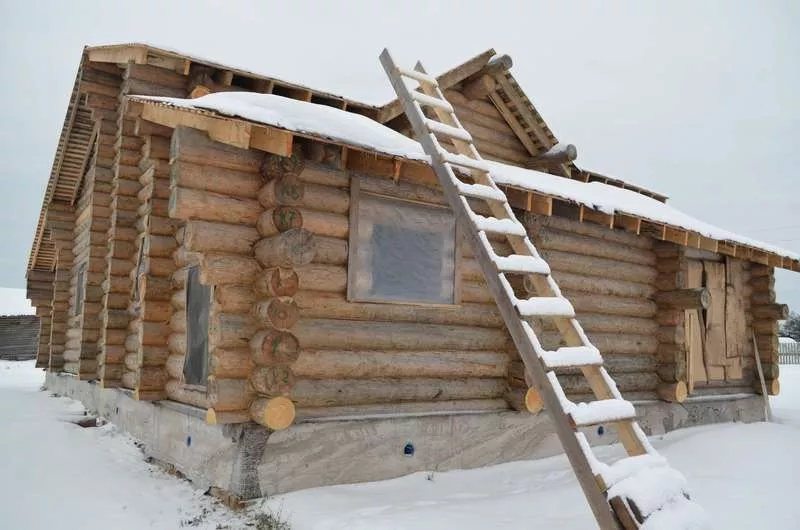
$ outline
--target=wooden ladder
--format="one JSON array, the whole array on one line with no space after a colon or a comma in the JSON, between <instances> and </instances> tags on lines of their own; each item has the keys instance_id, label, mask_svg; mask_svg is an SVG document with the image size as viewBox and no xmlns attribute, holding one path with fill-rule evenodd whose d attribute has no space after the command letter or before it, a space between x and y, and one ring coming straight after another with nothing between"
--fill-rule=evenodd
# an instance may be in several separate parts
<instances>
[{"instance_id":1,"label":"wooden ladder","mask_svg":"<svg viewBox=\"0 0 800 530\"><path fill-rule=\"evenodd\" d=\"M669 523L670 529L693 528L703 516L703 510L689 500L682 475L669 467L665 459L656 452L635 420L636 415L632 403L624 399L604 367L602 357L583 331L570 302L562 296L547 263L539 254L512 210L503 191L495 184L490 166L479 154L468 131L463 128L439 87L436 78L427 74L419 64L413 71L397 67L388 51L384 49L380 59L418 139L428 156L450 205L464 231L535 389L539 392L554 424L558 436L600 528L606 529L638 529L650 518L674 521L677 513L683 524ZM582 429L604 424L613 426L629 456L611 465L598 461ZM554 369L578 367L591 387L596 401L576 403L567 398ZM528 319L535 317L551 318L558 329L565 345L549 352L542 345ZM509 277L527 277L537 296L525 299L517 298ZM490 242L489 233L496 239L506 239L513 252L509 255L499 255ZM492 217L485 217L475 212L469 201L485 203ZM442 148L439 138L455 146L455 153ZM430 109L437 119L428 119L422 108ZM410 88L407 82L420 84L418 90Z\"/></svg>"}]
</instances>

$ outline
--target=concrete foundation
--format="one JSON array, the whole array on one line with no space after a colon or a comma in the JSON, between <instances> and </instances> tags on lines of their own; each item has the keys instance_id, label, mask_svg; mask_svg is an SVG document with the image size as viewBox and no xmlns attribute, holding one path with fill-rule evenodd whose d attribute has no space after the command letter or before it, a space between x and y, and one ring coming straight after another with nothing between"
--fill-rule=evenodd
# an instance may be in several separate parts
<instances>
[{"instance_id":1,"label":"concrete foundation","mask_svg":"<svg viewBox=\"0 0 800 530\"><path fill-rule=\"evenodd\" d=\"M46 386L51 392L79 400L90 410L104 417L142 442L146 455L171 464L201 488L217 487L245 499L325 485L381 480L424 470L466 469L511 461L545 457L560 453L561 449L547 414L530 415L514 412L338 421L299 424L275 433L256 425L209 426L204 423L204 411L174 402L142 402L133 400L127 391L102 388L69 376L47 373ZM764 421L762 396L738 394L699 398L679 404L651 401L636 403L640 424L649 435L662 434L678 428L714 423ZM595 428L585 431L593 444L614 443L616 437L603 429Z\"/></svg>"}]
</instances>

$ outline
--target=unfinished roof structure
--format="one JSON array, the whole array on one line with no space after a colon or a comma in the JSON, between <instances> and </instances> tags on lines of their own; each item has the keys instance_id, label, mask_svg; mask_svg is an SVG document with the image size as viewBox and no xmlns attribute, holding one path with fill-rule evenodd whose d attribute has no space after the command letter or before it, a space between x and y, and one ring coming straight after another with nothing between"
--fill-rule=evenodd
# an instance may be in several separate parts
<instances>
[{"instance_id":1,"label":"unfinished roof structure","mask_svg":"<svg viewBox=\"0 0 800 530\"><path fill-rule=\"evenodd\" d=\"M470 467L542 454L554 427L546 419L473 250L466 244L425 151L417 143L398 100L376 106L141 43L85 48L43 204L28 266L28 294L42 321L38 365L47 368L50 388L85 399L144 440L154 456L173 463L190 477L242 498L329 483L377 479L426 468ZM777 323L787 308L775 302L774 269L800 270L800 256L714 227L674 209L663 195L578 167L573 147L560 143L512 75L510 59L489 50L435 78L531 240L536 245L625 399L636 401L642 427L650 434L693 423L764 417L759 393L779 391ZM567 398L586 398L593 389L567 366L558 371ZM532 325L547 350L564 346L552 322L532 317ZM586 433L591 443L615 440L602 429ZM509 287L521 294L532 287L521 280ZM305 442L331 449L321 456ZM400 454L409 443L414 459ZM191 430L191 451L183 441Z\"/></svg>"}]
</instances>

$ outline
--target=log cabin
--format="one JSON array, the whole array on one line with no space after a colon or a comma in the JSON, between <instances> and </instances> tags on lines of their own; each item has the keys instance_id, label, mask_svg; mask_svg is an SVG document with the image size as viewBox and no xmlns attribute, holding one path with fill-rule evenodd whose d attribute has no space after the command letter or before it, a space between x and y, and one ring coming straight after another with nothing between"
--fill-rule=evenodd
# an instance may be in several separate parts
<instances>
[{"instance_id":1,"label":"log cabin","mask_svg":"<svg viewBox=\"0 0 800 530\"><path fill-rule=\"evenodd\" d=\"M320 485L382 479L424 469L464 468L554 454L554 435L472 254L397 101L377 106L142 43L86 47L82 52L28 262L27 293L41 321L37 365L46 370L49 390L79 399L141 440L149 456L173 466L198 484L236 500ZM776 303L774 268L800 271L800 256L705 224L668 205L667 196L576 166L576 148L560 143L513 76L511 58L489 50L438 76L438 81L544 257L624 396L635 402L642 425L651 435L702 423L763 420L765 395L779 392L777 321L786 316L786 306ZM590 393L584 379L564 373L566 394L578 398ZM532 322L544 345L557 347L558 336L548 322ZM587 433L593 443L613 443L614 433L602 427Z\"/></svg>"}]
</instances>

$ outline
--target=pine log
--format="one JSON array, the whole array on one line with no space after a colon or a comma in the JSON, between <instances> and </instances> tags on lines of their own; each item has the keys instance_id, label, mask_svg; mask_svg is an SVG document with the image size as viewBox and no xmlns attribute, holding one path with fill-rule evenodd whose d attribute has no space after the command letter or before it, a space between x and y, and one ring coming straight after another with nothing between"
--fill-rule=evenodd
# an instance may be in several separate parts
<instances>
[{"instance_id":1,"label":"pine log","mask_svg":"<svg viewBox=\"0 0 800 530\"><path fill-rule=\"evenodd\" d=\"M168 349L170 353L183 356L186 352L186 334L174 333L169 336L168 342Z\"/></svg>"},{"instance_id":2,"label":"pine log","mask_svg":"<svg viewBox=\"0 0 800 530\"><path fill-rule=\"evenodd\" d=\"M346 239L349 234L349 218L345 215L318 211L292 206L278 206L262 213L257 226L258 232L264 237L271 236L292 228L304 228L314 234L342 239Z\"/></svg>"},{"instance_id":3,"label":"pine log","mask_svg":"<svg viewBox=\"0 0 800 530\"><path fill-rule=\"evenodd\" d=\"M210 374L221 379L246 379L251 373L254 367L251 354L249 348L227 349L217 348L210 354Z\"/></svg>"},{"instance_id":4,"label":"pine log","mask_svg":"<svg viewBox=\"0 0 800 530\"><path fill-rule=\"evenodd\" d=\"M272 365L266 366L256 367L250 376L250 383L255 391L263 396L270 397L275 397L288 394L295 383L295 378L291 368L287 365Z\"/></svg>"},{"instance_id":5,"label":"pine log","mask_svg":"<svg viewBox=\"0 0 800 530\"><path fill-rule=\"evenodd\" d=\"M780 391L780 383L778 379L771 380L765 380L767 390L767 394L771 396L775 396L779 395ZM763 392L759 381L757 384L754 384L754 389L756 393L760 394L764 393Z\"/></svg>"},{"instance_id":6,"label":"pine log","mask_svg":"<svg viewBox=\"0 0 800 530\"><path fill-rule=\"evenodd\" d=\"M147 249L149 257L170 257L177 246L175 238L171 236L156 235L152 234L148 237ZM130 255L134 255L132 251Z\"/></svg>"},{"instance_id":7,"label":"pine log","mask_svg":"<svg viewBox=\"0 0 800 530\"><path fill-rule=\"evenodd\" d=\"M707 288L690 288L657 293L655 300L658 305L663 307L688 310L691 309L707 309L711 301L711 295Z\"/></svg>"},{"instance_id":8,"label":"pine log","mask_svg":"<svg viewBox=\"0 0 800 530\"><path fill-rule=\"evenodd\" d=\"M206 165L194 164L177 159L170 167L170 178L171 186L176 187L192 188L232 196L237 196L252 199L256 199L263 184L261 176L257 173L232 170Z\"/></svg>"},{"instance_id":9,"label":"pine log","mask_svg":"<svg viewBox=\"0 0 800 530\"><path fill-rule=\"evenodd\" d=\"M260 398L253 401L249 408L251 418L256 422L272 430L280 430L289 427L293 422L295 418L295 408L293 402L289 399L285 397L276 397L274 398Z\"/></svg>"},{"instance_id":10,"label":"pine log","mask_svg":"<svg viewBox=\"0 0 800 530\"><path fill-rule=\"evenodd\" d=\"M481 328L466 326L452 326L414 323L386 322L362 322L301 318L292 331L299 341L302 349L364 349L441 350L489 350L506 351L512 347L512 343L505 329Z\"/></svg>"},{"instance_id":11,"label":"pine log","mask_svg":"<svg viewBox=\"0 0 800 530\"><path fill-rule=\"evenodd\" d=\"M297 205L301 203L305 193L305 183L293 176L287 176L279 178L275 178L267 182L260 190L258 194L258 200L263 207L268 210L280 205Z\"/></svg>"},{"instance_id":12,"label":"pine log","mask_svg":"<svg viewBox=\"0 0 800 530\"><path fill-rule=\"evenodd\" d=\"M257 173L260 169L264 154L255 150L240 149L229 145L214 141L204 132L184 126L177 126L173 132L169 159L201 165L247 172Z\"/></svg>"},{"instance_id":13,"label":"pine log","mask_svg":"<svg viewBox=\"0 0 800 530\"><path fill-rule=\"evenodd\" d=\"M674 383L668 383L662 384L657 387L657 392L661 399L668 402L672 402L681 403L686 400L688 393L686 382L681 381Z\"/></svg>"},{"instance_id":14,"label":"pine log","mask_svg":"<svg viewBox=\"0 0 800 530\"><path fill-rule=\"evenodd\" d=\"M370 418L383 416L394 417L410 416L414 417L429 415L476 413L486 412L507 411L508 405L505 399L488 399L419 402L359 405L328 407L306 407L297 409L297 420L332 419L348 420Z\"/></svg>"},{"instance_id":15,"label":"pine log","mask_svg":"<svg viewBox=\"0 0 800 530\"><path fill-rule=\"evenodd\" d=\"M315 238L311 233L303 229L292 229L276 236L260 240L255 246L255 255L260 264L266 268L277 267L290 267L308 265L315 257Z\"/></svg>"},{"instance_id":16,"label":"pine log","mask_svg":"<svg viewBox=\"0 0 800 530\"><path fill-rule=\"evenodd\" d=\"M455 380L424 378L411 378L407 379L385 379L363 380L336 379L318 380L297 379L290 396L300 407L315 407L406 402L411 401L421 401L501 398L505 394L506 388L505 380L500 378L492 378L461 380Z\"/></svg>"},{"instance_id":17,"label":"pine log","mask_svg":"<svg viewBox=\"0 0 800 530\"><path fill-rule=\"evenodd\" d=\"M310 264L303 266L299 266L294 269L298 276L300 285L304 290L310 290L328 292L334 292L345 293L347 286L347 267L318 264Z\"/></svg>"},{"instance_id":18,"label":"pine log","mask_svg":"<svg viewBox=\"0 0 800 530\"><path fill-rule=\"evenodd\" d=\"M249 342L250 350L253 362L258 365L291 364L297 361L299 354L299 344L297 338L292 334L286 331L268 330L264 330L256 333Z\"/></svg>"},{"instance_id":19,"label":"pine log","mask_svg":"<svg viewBox=\"0 0 800 530\"><path fill-rule=\"evenodd\" d=\"M183 376L183 370L185 362L185 355L180 355L173 354L168 357L164 366L165 370L173 379L180 380Z\"/></svg>"},{"instance_id":20,"label":"pine log","mask_svg":"<svg viewBox=\"0 0 800 530\"><path fill-rule=\"evenodd\" d=\"M169 216L176 219L186 220L195 219L216 222L244 225L255 227L262 209L257 201L240 197L231 196L189 188L176 187L172 189L169 204Z\"/></svg>"},{"instance_id":21,"label":"pine log","mask_svg":"<svg viewBox=\"0 0 800 530\"><path fill-rule=\"evenodd\" d=\"M143 306L144 310L143 315L144 320L156 322L165 322L169 320L173 311L171 301L146 300Z\"/></svg>"},{"instance_id":22,"label":"pine log","mask_svg":"<svg viewBox=\"0 0 800 530\"><path fill-rule=\"evenodd\" d=\"M191 251L204 252L219 252L237 254L250 254L254 245L260 238L258 233L253 227L232 224L194 220L185 222L184 241L184 246Z\"/></svg>"},{"instance_id":23,"label":"pine log","mask_svg":"<svg viewBox=\"0 0 800 530\"><path fill-rule=\"evenodd\" d=\"M602 333L594 332L588 334L590 339L597 348L602 352L612 352L618 354L631 354L654 355L657 351L659 343L658 337L651 335L641 335L626 333ZM544 347L551 349L557 347L561 342L561 334L552 332L545 332L540 334L540 339ZM303 344L302 337L301 344Z\"/></svg>"},{"instance_id":24,"label":"pine log","mask_svg":"<svg viewBox=\"0 0 800 530\"><path fill-rule=\"evenodd\" d=\"M304 350L291 366L297 377L308 379L352 379L428 377L457 379L475 377L505 377L510 358L506 352L482 351L465 352L455 351L362 351Z\"/></svg>"},{"instance_id":25,"label":"pine log","mask_svg":"<svg viewBox=\"0 0 800 530\"><path fill-rule=\"evenodd\" d=\"M214 299L217 305L217 310L222 312L231 313L245 313L250 311L257 298L256 293L252 286L234 285L219 285L214 290Z\"/></svg>"},{"instance_id":26,"label":"pine log","mask_svg":"<svg viewBox=\"0 0 800 530\"><path fill-rule=\"evenodd\" d=\"M268 297L289 296L295 296L299 287L299 278L297 272L293 269L275 267L264 271L256 278L255 285L255 290L259 295Z\"/></svg>"},{"instance_id":27,"label":"pine log","mask_svg":"<svg viewBox=\"0 0 800 530\"><path fill-rule=\"evenodd\" d=\"M187 321L187 316L185 310L180 310L178 311L174 311L172 315L169 323L169 327L172 332L181 333L186 333Z\"/></svg>"},{"instance_id":28,"label":"pine log","mask_svg":"<svg viewBox=\"0 0 800 530\"><path fill-rule=\"evenodd\" d=\"M131 353L125 354L124 361L124 366L127 370L136 372L140 366L139 354L135 352Z\"/></svg>"},{"instance_id":29,"label":"pine log","mask_svg":"<svg viewBox=\"0 0 800 530\"><path fill-rule=\"evenodd\" d=\"M205 422L209 425L217 425L241 423L247 423L252 420L251 415L249 410L237 411L217 411L213 408L209 408L206 413Z\"/></svg>"},{"instance_id":30,"label":"pine log","mask_svg":"<svg viewBox=\"0 0 800 530\"><path fill-rule=\"evenodd\" d=\"M645 299L639 299L600 295L592 295L566 289L562 289L562 293L571 303L577 313L595 313L608 315L638 317L643 318L652 318L656 316L657 312L657 306L653 301Z\"/></svg>"},{"instance_id":31,"label":"pine log","mask_svg":"<svg viewBox=\"0 0 800 530\"><path fill-rule=\"evenodd\" d=\"M581 325L586 332L647 334L654 334L658 331L659 327L658 323L651 318L642 318L627 316L609 315L593 313L586 313L582 312L578 314L578 319ZM550 319L542 319L542 331L554 331L557 329L555 323Z\"/></svg>"},{"instance_id":32,"label":"pine log","mask_svg":"<svg viewBox=\"0 0 800 530\"><path fill-rule=\"evenodd\" d=\"M232 348L247 347L251 338L256 331L256 322L248 315L224 313L219 313L211 316L209 327L209 346L211 349L218 348Z\"/></svg>"},{"instance_id":33,"label":"pine log","mask_svg":"<svg viewBox=\"0 0 800 530\"><path fill-rule=\"evenodd\" d=\"M259 201L264 208L268 209L281 205L299 206L307 209L346 215L349 211L350 197L347 191L327 186L322 186L303 182L293 177L289 177L272 181L263 187L259 194Z\"/></svg>"},{"instance_id":34,"label":"pine log","mask_svg":"<svg viewBox=\"0 0 800 530\"><path fill-rule=\"evenodd\" d=\"M185 289L181 288L181 289L174 291L171 297L170 303L173 308L178 309L185 309L186 298L186 294ZM173 289L175 286L175 281L173 277ZM184 284L181 282L181 286Z\"/></svg>"},{"instance_id":35,"label":"pine log","mask_svg":"<svg viewBox=\"0 0 800 530\"><path fill-rule=\"evenodd\" d=\"M593 256L623 262L649 266L654 266L657 258L651 250L631 246L627 244L619 243L550 228L544 228L534 235L538 246L543 250L556 250L586 256Z\"/></svg>"},{"instance_id":36,"label":"pine log","mask_svg":"<svg viewBox=\"0 0 800 530\"><path fill-rule=\"evenodd\" d=\"M126 371L121 378L122 386L126 388L132 389L136 388L138 381L138 373L133 371Z\"/></svg>"},{"instance_id":37,"label":"pine log","mask_svg":"<svg viewBox=\"0 0 800 530\"><path fill-rule=\"evenodd\" d=\"M505 399L514 410L536 414L542 410L544 405L541 395L533 388L515 388L506 390Z\"/></svg>"},{"instance_id":38,"label":"pine log","mask_svg":"<svg viewBox=\"0 0 800 530\"><path fill-rule=\"evenodd\" d=\"M786 320L789 316L789 307L785 304L770 304L766 305L753 305L751 308L751 312L754 318L765 320Z\"/></svg>"},{"instance_id":39,"label":"pine log","mask_svg":"<svg viewBox=\"0 0 800 530\"><path fill-rule=\"evenodd\" d=\"M177 379L171 379L166 383L165 388L168 397L172 400L202 408L210 408L214 406L213 399L204 392L186 388Z\"/></svg>"},{"instance_id":40,"label":"pine log","mask_svg":"<svg viewBox=\"0 0 800 530\"><path fill-rule=\"evenodd\" d=\"M220 379L210 376L208 381L207 390L208 395L212 403L212 407L219 411L236 411L246 409L249 405L254 396L248 380L232 379Z\"/></svg>"},{"instance_id":41,"label":"pine log","mask_svg":"<svg viewBox=\"0 0 800 530\"><path fill-rule=\"evenodd\" d=\"M137 389L148 391L149 390L162 390L170 379L169 375L163 366L144 366L139 369Z\"/></svg>"},{"instance_id":42,"label":"pine log","mask_svg":"<svg viewBox=\"0 0 800 530\"><path fill-rule=\"evenodd\" d=\"M243 285L250 284L254 281L261 269L257 261L251 257L229 254L208 253L203 255L200 264L200 282L205 285Z\"/></svg>"},{"instance_id":43,"label":"pine log","mask_svg":"<svg viewBox=\"0 0 800 530\"><path fill-rule=\"evenodd\" d=\"M141 274L139 278L140 291L148 301L170 301L172 294L171 280L166 277L160 277L149 275Z\"/></svg>"},{"instance_id":44,"label":"pine log","mask_svg":"<svg viewBox=\"0 0 800 530\"><path fill-rule=\"evenodd\" d=\"M751 278L749 282L753 292L769 292L774 291L774 281L775 281L773 276L755 276Z\"/></svg>"},{"instance_id":45,"label":"pine log","mask_svg":"<svg viewBox=\"0 0 800 530\"><path fill-rule=\"evenodd\" d=\"M776 299L776 293L773 291L762 291L760 292L756 292L751 295L750 299L752 306L761 305L769 305L775 303Z\"/></svg>"},{"instance_id":46,"label":"pine log","mask_svg":"<svg viewBox=\"0 0 800 530\"><path fill-rule=\"evenodd\" d=\"M287 330L296 324L299 318L299 309L294 300L287 298L272 298L260 301L255 304L252 309L252 317L262 325L272 328L282 330Z\"/></svg>"},{"instance_id":47,"label":"pine log","mask_svg":"<svg viewBox=\"0 0 800 530\"><path fill-rule=\"evenodd\" d=\"M588 256L581 255L552 250L542 251L542 255L550 265L557 282L560 271L588 276L612 279L618 279L623 278L628 281L647 284L653 284L658 273L653 267Z\"/></svg>"},{"instance_id":48,"label":"pine log","mask_svg":"<svg viewBox=\"0 0 800 530\"><path fill-rule=\"evenodd\" d=\"M322 236L314 236L315 248L315 253L312 261L317 263L337 265L347 265L348 261L348 248L349 244L346 240Z\"/></svg>"},{"instance_id":49,"label":"pine log","mask_svg":"<svg viewBox=\"0 0 800 530\"><path fill-rule=\"evenodd\" d=\"M767 335L778 334L778 324L776 320L770 319L765 320L754 320L751 324L753 331L758 334Z\"/></svg>"},{"instance_id":50,"label":"pine log","mask_svg":"<svg viewBox=\"0 0 800 530\"><path fill-rule=\"evenodd\" d=\"M317 291L299 291L294 297L303 317L372 321L419 322L433 324L450 324L485 327L503 327L503 322L496 307L492 304L470 303L448 306L416 306L412 305L348 302L344 293L329 293Z\"/></svg>"}]
</instances>

